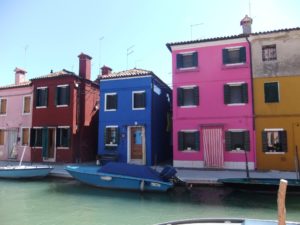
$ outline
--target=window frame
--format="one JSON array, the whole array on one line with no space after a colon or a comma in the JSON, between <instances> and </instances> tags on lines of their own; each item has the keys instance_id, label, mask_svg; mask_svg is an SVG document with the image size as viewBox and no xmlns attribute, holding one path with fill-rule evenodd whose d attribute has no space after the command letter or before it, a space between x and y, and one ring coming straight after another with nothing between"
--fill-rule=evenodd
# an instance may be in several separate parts
<instances>
[{"instance_id":1,"label":"window frame","mask_svg":"<svg viewBox=\"0 0 300 225\"><path fill-rule=\"evenodd\" d=\"M192 129L188 130L180 130L177 132L178 146L178 151L183 152L199 152L200 150L200 131L196 129ZM184 142L184 134L194 134L195 142L196 143L193 143L195 147L193 150L192 147L184 146L187 144L185 143Z\"/></svg>"},{"instance_id":2,"label":"window frame","mask_svg":"<svg viewBox=\"0 0 300 225\"><path fill-rule=\"evenodd\" d=\"M271 81L273 82L269 81L271 82L264 82L264 103L269 104L276 103L280 103L280 86L279 81ZM269 84L274 84L276 83L277 85L277 101L266 101L267 96L266 95L266 85Z\"/></svg>"},{"instance_id":3,"label":"window frame","mask_svg":"<svg viewBox=\"0 0 300 225\"><path fill-rule=\"evenodd\" d=\"M57 149L70 149L71 145L71 127L69 126L58 126L56 129L56 145ZM58 137L59 133L61 134L59 130L63 130L61 129L66 129L67 131L67 136L68 134L67 139L68 139L67 142L67 146L61 145L61 137L62 136Z\"/></svg>"},{"instance_id":4,"label":"window frame","mask_svg":"<svg viewBox=\"0 0 300 225\"><path fill-rule=\"evenodd\" d=\"M119 146L119 126L117 125L108 125L104 127L104 144L105 148L109 149L110 148L115 148ZM114 143L113 142L107 143L107 130L109 129L115 129L116 135L116 139Z\"/></svg>"},{"instance_id":5,"label":"window frame","mask_svg":"<svg viewBox=\"0 0 300 225\"><path fill-rule=\"evenodd\" d=\"M248 92L248 83L246 82L236 82L234 83L228 83L224 84L223 88L224 90L224 104L228 106L242 106L248 104L249 99ZM232 103L231 99L230 90L231 87L237 87L238 85L241 89L241 96L240 96L242 101L239 103Z\"/></svg>"},{"instance_id":6,"label":"window frame","mask_svg":"<svg viewBox=\"0 0 300 225\"><path fill-rule=\"evenodd\" d=\"M262 130L262 150L264 154L286 154L288 151L288 143L287 138L288 140L287 132L288 131L283 128L266 128ZM268 139L269 137L267 133L269 132L278 132L278 136L280 139L282 138L283 140L279 140L281 147L280 151L276 151L276 149L272 150L267 150L269 141Z\"/></svg>"},{"instance_id":7,"label":"window frame","mask_svg":"<svg viewBox=\"0 0 300 225\"><path fill-rule=\"evenodd\" d=\"M35 102L35 107L38 108L47 108L48 106L48 102L49 88L45 86L46 87L37 87L36 90L35 99L36 97ZM46 105L38 105L39 101L38 103L39 99L38 101L39 97L38 99L38 90L42 90L46 91L46 95L45 102L44 104Z\"/></svg>"},{"instance_id":8,"label":"window frame","mask_svg":"<svg viewBox=\"0 0 300 225\"><path fill-rule=\"evenodd\" d=\"M4 146L5 142L5 129L4 128L0 128L0 146ZM1 137L1 133L2 131L2 135Z\"/></svg>"},{"instance_id":9,"label":"window frame","mask_svg":"<svg viewBox=\"0 0 300 225\"><path fill-rule=\"evenodd\" d=\"M227 129L229 130L225 131L225 150L228 152L244 152L244 151L248 152L251 150L250 131L246 129ZM232 133L243 133L243 141L244 149L238 148L239 147L233 148L232 149L233 144L232 143ZM248 143L244 142L247 141Z\"/></svg>"},{"instance_id":10,"label":"window frame","mask_svg":"<svg viewBox=\"0 0 300 225\"><path fill-rule=\"evenodd\" d=\"M226 47L222 49L222 63L225 67L226 66L245 65L247 62L247 51L245 46L235 46L231 47ZM232 62L230 59L229 54L228 52L232 51L236 51L238 50L239 52L239 61L237 62Z\"/></svg>"},{"instance_id":11,"label":"window frame","mask_svg":"<svg viewBox=\"0 0 300 225\"><path fill-rule=\"evenodd\" d=\"M21 146L29 146L30 144L30 136L31 132L30 131L30 127L22 127L21 130ZM27 144L24 144L24 130L28 130Z\"/></svg>"},{"instance_id":12,"label":"window frame","mask_svg":"<svg viewBox=\"0 0 300 225\"><path fill-rule=\"evenodd\" d=\"M118 96L117 92L111 92L109 93L105 93L104 96L104 111L109 111L107 112L112 111L117 111L118 107ZM116 98L116 108L110 109L107 108L107 105L108 101L107 96L115 96Z\"/></svg>"},{"instance_id":13,"label":"window frame","mask_svg":"<svg viewBox=\"0 0 300 225\"><path fill-rule=\"evenodd\" d=\"M194 69L198 68L199 63L198 60L198 52L196 51L189 51L191 52L187 52L177 53L176 56L176 69L179 70L187 70ZM190 66L184 66L184 60L183 58L188 56L192 56L192 65Z\"/></svg>"},{"instance_id":14,"label":"window frame","mask_svg":"<svg viewBox=\"0 0 300 225\"><path fill-rule=\"evenodd\" d=\"M262 61L265 62L276 61L277 59L277 49L276 44L271 44L273 45L263 45L262 48ZM274 50L275 48L275 57L272 55L270 53L271 50ZM268 51L268 56L266 57L265 51Z\"/></svg>"},{"instance_id":15,"label":"window frame","mask_svg":"<svg viewBox=\"0 0 300 225\"><path fill-rule=\"evenodd\" d=\"M68 84L64 84L62 85L57 85L55 91L55 103L56 107L68 107L70 104L70 85ZM59 104L60 95L59 97L58 94L59 91L58 90L59 88L66 89L66 95L65 95L67 99L64 99L64 100L66 104Z\"/></svg>"},{"instance_id":16,"label":"window frame","mask_svg":"<svg viewBox=\"0 0 300 225\"><path fill-rule=\"evenodd\" d=\"M199 86L195 85L191 85L189 86L183 86L177 87L177 106L181 108L191 108L198 107L200 104L200 94ZM184 104L184 90L192 90L193 94L193 104L189 105Z\"/></svg>"},{"instance_id":17,"label":"window frame","mask_svg":"<svg viewBox=\"0 0 300 225\"><path fill-rule=\"evenodd\" d=\"M27 95L23 96L23 103L22 114L25 115L31 114L32 108L32 95ZM29 103L29 112L25 112L25 105L26 101L25 100L26 98L30 98Z\"/></svg>"},{"instance_id":18,"label":"window frame","mask_svg":"<svg viewBox=\"0 0 300 225\"><path fill-rule=\"evenodd\" d=\"M3 97L0 97L0 116L6 116L7 115L7 111L8 99ZM2 113L1 107L2 109L2 103L3 105L2 101L5 101L5 112Z\"/></svg>"},{"instance_id":19,"label":"window frame","mask_svg":"<svg viewBox=\"0 0 300 225\"><path fill-rule=\"evenodd\" d=\"M146 108L146 90L140 90L138 91L133 91L132 94L132 110L145 110ZM136 108L135 105L135 94L140 94L143 93L144 95L144 107L142 107Z\"/></svg>"}]
</instances>

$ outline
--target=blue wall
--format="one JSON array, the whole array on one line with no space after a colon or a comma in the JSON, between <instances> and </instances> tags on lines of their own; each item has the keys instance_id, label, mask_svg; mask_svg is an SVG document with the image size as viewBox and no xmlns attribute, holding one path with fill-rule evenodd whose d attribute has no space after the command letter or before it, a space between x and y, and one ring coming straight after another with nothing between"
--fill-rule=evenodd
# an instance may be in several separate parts
<instances>
[{"instance_id":1,"label":"blue wall","mask_svg":"<svg viewBox=\"0 0 300 225\"><path fill-rule=\"evenodd\" d=\"M165 139L165 129L160 129L166 118L166 109L170 110L170 105L165 104L165 100L159 100L162 98L167 99L165 92L166 88L160 88L162 91L160 95L153 93L153 85L154 79L151 75L146 77L139 77L122 79L102 80L100 82L100 106L99 121L98 154L113 153L117 154L120 162L127 162L127 148L128 146L127 127L130 126L140 125L145 127L146 139L146 164L151 165L164 159L169 156L165 152L165 141L161 138ZM119 127L119 142L118 146L109 149L105 148L104 139L104 135L105 127L110 125L115 125ZM141 91L146 90L146 106L145 110L132 110L132 91ZM118 106L116 111L105 111L105 93L117 93L118 97ZM157 82L156 86L161 86L161 84ZM171 143L169 139L167 143ZM155 123L161 123L158 125Z\"/></svg>"}]
</instances>

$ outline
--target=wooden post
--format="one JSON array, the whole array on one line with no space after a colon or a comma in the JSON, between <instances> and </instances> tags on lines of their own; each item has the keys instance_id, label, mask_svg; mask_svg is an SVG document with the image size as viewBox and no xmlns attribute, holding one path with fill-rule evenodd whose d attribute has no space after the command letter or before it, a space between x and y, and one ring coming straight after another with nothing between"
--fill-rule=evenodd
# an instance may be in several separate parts
<instances>
[{"instance_id":1,"label":"wooden post","mask_svg":"<svg viewBox=\"0 0 300 225\"><path fill-rule=\"evenodd\" d=\"M278 225L286 225L286 213L285 202L286 192L288 181L281 179L280 182L279 186L277 202L278 208Z\"/></svg>"}]
</instances>

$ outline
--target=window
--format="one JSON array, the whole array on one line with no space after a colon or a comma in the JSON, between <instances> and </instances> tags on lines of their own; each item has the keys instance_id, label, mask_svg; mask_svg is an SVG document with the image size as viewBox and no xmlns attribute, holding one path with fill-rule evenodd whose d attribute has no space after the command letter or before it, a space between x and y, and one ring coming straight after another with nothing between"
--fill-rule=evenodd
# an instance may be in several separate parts
<instances>
[{"instance_id":1,"label":"window","mask_svg":"<svg viewBox=\"0 0 300 225\"><path fill-rule=\"evenodd\" d=\"M224 65L228 64L245 63L246 63L246 48L244 47L237 47L235 48L226 48L222 50L223 56L223 63Z\"/></svg>"},{"instance_id":2,"label":"window","mask_svg":"<svg viewBox=\"0 0 300 225\"><path fill-rule=\"evenodd\" d=\"M237 83L235 84L225 84L224 87L224 104L235 104L244 103L248 103L248 85L245 83Z\"/></svg>"},{"instance_id":3,"label":"window","mask_svg":"<svg viewBox=\"0 0 300 225\"><path fill-rule=\"evenodd\" d=\"M277 45L265 45L267 46L262 46L262 60L265 61L272 61L277 59L276 46Z\"/></svg>"},{"instance_id":4,"label":"window","mask_svg":"<svg viewBox=\"0 0 300 225\"><path fill-rule=\"evenodd\" d=\"M226 131L225 134L225 139L226 149L227 151L238 150L242 150L249 151L250 149L250 142L249 131Z\"/></svg>"},{"instance_id":5,"label":"window","mask_svg":"<svg viewBox=\"0 0 300 225\"><path fill-rule=\"evenodd\" d=\"M29 144L29 128L22 128L22 135L21 133L22 141L21 139L22 146L28 146Z\"/></svg>"},{"instance_id":6,"label":"window","mask_svg":"<svg viewBox=\"0 0 300 225\"><path fill-rule=\"evenodd\" d=\"M42 135L43 131L42 133L42 128L32 128L31 131L30 142L30 146L35 147L42 147L42 137L43 139Z\"/></svg>"},{"instance_id":7,"label":"window","mask_svg":"<svg viewBox=\"0 0 300 225\"><path fill-rule=\"evenodd\" d=\"M279 86L278 82L269 82L271 83L266 83L265 82L264 87L265 103L274 103L279 102Z\"/></svg>"},{"instance_id":8,"label":"window","mask_svg":"<svg viewBox=\"0 0 300 225\"><path fill-rule=\"evenodd\" d=\"M105 146L108 147L114 147L118 146L118 141L119 137L118 126L107 126L105 129L104 139L105 141Z\"/></svg>"},{"instance_id":9,"label":"window","mask_svg":"<svg viewBox=\"0 0 300 225\"><path fill-rule=\"evenodd\" d=\"M0 101L0 115L5 115L7 111L7 99L1 98Z\"/></svg>"},{"instance_id":10,"label":"window","mask_svg":"<svg viewBox=\"0 0 300 225\"><path fill-rule=\"evenodd\" d=\"M2 129L0 129L0 145L4 145L4 130Z\"/></svg>"},{"instance_id":11,"label":"window","mask_svg":"<svg viewBox=\"0 0 300 225\"><path fill-rule=\"evenodd\" d=\"M59 106L68 106L70 101L70 86L68 85L61 85L56 87L56 99L55 97L56 105Z\"/></svg>"},{"instance_id":12,"label":"window","mask_svg":"<svg viewBox=\"0 0 300 225\"><path fill-rule=\"evenodd\" d=\"M196 52L190 52L192 53L188 53L178 54L176 55L176 59L177 69L188 68L193 68L198 66L198 53Z\"/></svg>"},{"instance_id":13,"label":"window","mask_svg":"<svg viewBox=\"0 0 300 225\"><path fill-rule=\"evenodd\" d=\"M105 95L105 111L116 111L117 109L117 94L115 93L108 93L106 94Z\"/></svg>"},{"instance_id":14,"label":"window","mask_svg":"<svg viewBox=\"0 0 300 225\"><path fill-rule=\"evenodd\" d=\"M42 87L44 88L37 88L36 91L36 107L47 107L48 103L48 88L46 87Z\"/></svg>"},{"instance_id":15,"label":"window","mask_svg":"<svg viewBox=\"0 0 300 225\"><path fill-rule=\"evenodd\" d=\"M59 147L69 147L70 145L70 128L68 127L59 127L57 128L56 139L56 146Z\"/></svg>"},{"instance_id":16,"label":"window","mask_svg":"<svg viewBox=\"0 0 300 225\"><path fill-rule=\"evenodd\" d=\"M195 106L199 105L199 87L195 86L191 86L193 87L183 87L177 88L177 102L178 106Z\"/></svg>"},{"instance_id":17,"label":"window","mask_svg":"<svg viewBox=\"0 0 300 225\"><path fill-rule=\"evenodd\" d=\"M263 148L263 152L287 152L287 132L283 129L265 129L262 133L262 140Z\"/></svg>"},{"instance_id":18,"label":"window","mask_svg":"<svg viewBox=\"0 0 300 225\"><path fill-rule=\"evenodd\" d=\"M184 151L191 150L198 151L199 149L200 142L199 141L199 131L194 130L192 131L179 131L178 134L178 148L180 151Z\"/></svg>"},{"instance_id":19,"label":"window","mask_svg":"<svg viewBox=\"0 0 300 225\"><path fill-rule=\"evenodd\" d=\"M31 96L24 96L23 101L23 113L26 114L31 112Z\"/></svg>"},{"instance_id":20,"label":"window","mask_svg":"<svg viewBox=\"0 0 300 225\"><path fill-rule=\"evenodd\" d=\"M133 92L133 109L145 109L146 105L146 95L145 91L136 91L138 92Z\"/></svg>"}]
</instances>

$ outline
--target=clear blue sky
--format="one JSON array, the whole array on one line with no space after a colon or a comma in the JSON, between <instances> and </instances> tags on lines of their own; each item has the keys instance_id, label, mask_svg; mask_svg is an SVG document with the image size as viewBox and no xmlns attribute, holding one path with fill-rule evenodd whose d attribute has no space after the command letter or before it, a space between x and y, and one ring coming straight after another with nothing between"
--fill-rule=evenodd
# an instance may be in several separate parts
<instances>
[{"instance_id":1,"label":"clear blue sky","mask_svg":"<svg viewBox=\"0 0 300 225\"><path fill-rule=\"evenodd\" d=\"M52 70L56 71L66 69L78 73L78 55L82 52L92 56L92 78L95 79L99 73L99 65L108 65L115 71L127 70L127 48L134 46L129 52L133 51L128 57L128 68L136 67L151 70L168 84L171 84L171 55L165 45L169 42L191 40L191 24L200 24L192 27L192 39L209 38L240 34L242 30L239 24L240 20L249 12L253 20L252 32L265 31L286 28L300 27L300 0L250 0L250 8L248 0L83 0L0 0L0 86L14 83L14 67L24 68L28 71L27 79L47 74Z\"/></svg>"}]
</instances>

